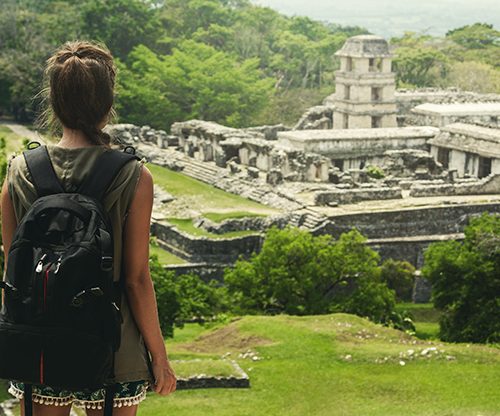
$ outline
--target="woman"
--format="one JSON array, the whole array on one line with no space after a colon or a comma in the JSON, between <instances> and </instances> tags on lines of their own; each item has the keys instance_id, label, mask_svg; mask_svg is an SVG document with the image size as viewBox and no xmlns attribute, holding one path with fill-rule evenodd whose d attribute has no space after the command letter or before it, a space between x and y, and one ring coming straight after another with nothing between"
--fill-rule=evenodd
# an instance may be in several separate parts
<instances>
[{"instance_id":1,"label":"woman","mask_svg":"<svg viewBox=\"0 0 500 416\"><path fill-rule=\"evenodd\" d=\"M140 401L144 399L147 388L151 387L160 395L167 395L176 390L175 373L170 366L160 328L154 291L149 271L149 235L153 198L153 179L143 160L126 164L109 187L103 202L113 224L115 281L119 278L123 267L124 291L121 308L124 319L121 346L115 356L115 374L118 385L114 400L114 416L135 415ZM114 84L116 71L111 54L102 46L89 42L67 42L48 59L45 74L48 85L44 91L49 103L43 117L52 126L58 126L63 133L58 143L46 146L56 174L67 192L73 192L91 172L92 164L100 154L110 147L110 137L101 130L113 115ZM37 197L23 155L18 155L10 161L1 196L2 216L2 233L6 266L10 246L17 223ZM103 415L104 390L71 392L45 385L33 385L33 406L35 415L68 416L73 403L85 407L88 416ZM24 393L22 383L12 382L8 392L21 399Z\"/></svg>"}]
</instances>

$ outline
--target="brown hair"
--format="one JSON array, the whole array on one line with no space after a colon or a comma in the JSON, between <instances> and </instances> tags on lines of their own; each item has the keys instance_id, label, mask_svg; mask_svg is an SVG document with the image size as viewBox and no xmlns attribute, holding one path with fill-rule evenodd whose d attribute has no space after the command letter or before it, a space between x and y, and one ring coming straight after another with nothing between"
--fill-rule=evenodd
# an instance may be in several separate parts
<instances>
[{"instance_id":1,"label":"brown hair","mask_svg":"<svg viewBox=\"0 0 500 416\"><path fill-rule=\"evenodd\" d=\"M48 127L54 135L61 134L61 124L71 129L77 129L82 131L92 143L100 145L110 145L111 137L97 127L106 116L113 118L117 116L113 108L116 69L111 53L105 46L95 42L83 41L71 41L66 43L56 50L52 56L48 59L44 73L44 87L41 92L44 108L37 121L40 127Z\"/></svg>"}]
</instances>

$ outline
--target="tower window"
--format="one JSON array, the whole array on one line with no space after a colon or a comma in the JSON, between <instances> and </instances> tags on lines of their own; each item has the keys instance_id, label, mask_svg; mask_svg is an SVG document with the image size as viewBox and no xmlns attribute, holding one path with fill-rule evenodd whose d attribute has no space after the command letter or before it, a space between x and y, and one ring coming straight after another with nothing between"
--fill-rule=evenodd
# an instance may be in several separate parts
<instances>
[{"instance_id":1,"label":"tower window","mask_svg":"<svg viewBox=\"0 0 500 416\"><path fill-rule=\"evenodd\" d=\"M369 72L382 72L382 58L369 58Z\"/></svg>"},{"instance_id":2,"label":"tower window","mask_svg":"<svg viewBox=\"0 0 500 416\"><path fill-rule=\"evenodd\" d=\"M382 117L380 116L372 116L371 120L371 124L372 128L380 128L382 123Z\"/></svg>"},{"instance_id":3,"label":"tower window","mask_svg":"<svg viewBox=\"0 0 500 416\"><path fill-rule=\"evenodd\" d=\"M344 129L348 129L349 127L348 128L349 122L349 118L348 114L344 113L343 116L343 127Z\"/></svg>"},{"instance_id":4,"label":"tower window","mask_svg":"<svg viewBox=\"0 0 500 416\"><path fill-rule=\"evenodd\" d=\"M346 70L347 72L351 72L353 69L353 61L351 57L347 57L346 60Z\"/></svg>"},{"instance_id":5,"label":"tower window","mask_svg":"<svg viewBox=\"0 0 500 416\"><path fill-rule=\"evenodd\" d=\"M382 99L382 88L378 87L372 87L371 92L372 97L372 101L381 101Z\"/></svg>"},{"instance_id":6,"label":"tower window","mask_svg":"<svg viewBox=\"0 0 500 416\"><path fill-rule=\"evenodd\" d=\"M449 160L450 150L445 148L438 148L437 161L442 164L442 166L446 169L450 168L449 167Z\"/></svg>"},{"instance_id":7,"label":"tower window","mask_svg":"<svg viewBox=\"0 0 500 416\"><path fill-rule=\"evenodd\" d=\"M349 85L345 85L344 88L344 99L349 100L351 97L351 86Z\"/></svg>"},{"instance_id":8,"label":"tower window","mask_svg":"<svg viewBox=\"0 0 500 416\"><path fill-rule=\"evenodd\" d=\"M490 158L479 157L478 178L483 178L488 176L492 173L491 172L492 159Z\"/></svg>"}]
</instances>

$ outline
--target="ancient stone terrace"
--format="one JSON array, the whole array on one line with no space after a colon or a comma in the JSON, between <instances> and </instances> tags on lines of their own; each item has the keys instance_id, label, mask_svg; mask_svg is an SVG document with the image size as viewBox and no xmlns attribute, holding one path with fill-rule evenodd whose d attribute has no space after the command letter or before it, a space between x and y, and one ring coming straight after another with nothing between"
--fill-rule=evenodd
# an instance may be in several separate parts
<instances>
[{"instance_id":1,"label":"ancient stone terrace","mask_svg":"<svg viewBox=\"0 0 500 416\"><path fill-rule=\"evenodd\" d=\"M500 120L500 102L494 102L492 103L484 102L478 103L459 103L441 104L427 103L416 106L411 112L416 116L411 119L407 119L408 123L419 125L442 127L452 123L463 122L473 124L481 124L487 126L500 127L499 118Z\"/></svg>"},{"instance_id":2,"label":"ancient stone terrace","mask_svg":"<svg viewBox=\"0 0 500 416\"><path fill-rule=\"evenodd\" d=\"M390 150L411 148L412 149L425 149L427 141L435 136L440 130L430 127L407 127L403 128L354 129L330 130L306 130L282 132L278 133L278 147L317 153L337 160L371 158L383 155L385 151Z\"/></svg>"},{"instance_id":3,"label":"ancient stone terrace","mask_svg":"<svg viewBox=\"0 0 500 416\"><path fill-rule=\"evenodd\" d=\"M467 175L473 177L484 178L492 173L500 175L500 128L489 128L460 123L454 123L442 128L439 134L427 142L431 145L431 153L436 159L442 163L445 168L456 171L458 176L462 177Z\"/></svg>"}]
</instances>

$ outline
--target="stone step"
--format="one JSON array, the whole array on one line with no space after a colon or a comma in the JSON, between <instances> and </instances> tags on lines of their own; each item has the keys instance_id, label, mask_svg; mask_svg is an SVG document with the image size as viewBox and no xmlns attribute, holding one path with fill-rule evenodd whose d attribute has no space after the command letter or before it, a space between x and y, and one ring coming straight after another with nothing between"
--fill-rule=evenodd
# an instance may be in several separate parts
<instances>
[{"instance_id":1,"label":"stone step","mask_svg":"<svg viewBox=\"0 0 500 416\"><path fill-rule=\"evenodd\" d=\"M190 166L214 173L216 174L226 170L223 168L221 168L214 165L209 165L208 162L201 162L183 159L182 162L184 162L186 166Z\"/></svg>"}]
</instances>

